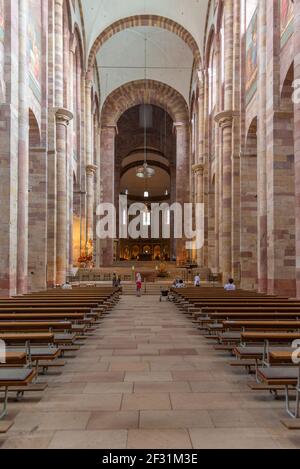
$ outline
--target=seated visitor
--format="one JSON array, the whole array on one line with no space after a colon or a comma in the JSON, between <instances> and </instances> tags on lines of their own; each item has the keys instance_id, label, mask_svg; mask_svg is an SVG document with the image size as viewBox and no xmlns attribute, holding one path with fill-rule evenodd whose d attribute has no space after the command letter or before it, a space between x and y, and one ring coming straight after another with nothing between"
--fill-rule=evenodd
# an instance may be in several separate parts
<instances>
[{"instance_id":1,"label":"seated visitor","mask_svg":"<svg viewBox=\"0 0 300 469\"><path fill-rule=\"evenodd\" d=\"M173 282L172 286L173 288L177 288L179 281L178 279L175 279Z\"/></svg>"},{"instance_id":2,"label":"seated visitor","mask_svg":"<svg viewBox=\"0 0 300 469\"><path fill-rule=\"evenodd\" d=\"M179 282L177 286L177 288L186 288L185 283L184 284L183 280L179 280Z\"/></svg>"},{"instance_id":3,"label":"seated visitor","mask_svg":"<svg viewBox=\"0 0 300 469\"><path fill-rule=\"evenodd\" d=\"M63 289L72 289L72 285L68 282L67 282L60 287Z\"/></svg>"},{"instance_id":4,"label":"seated visitor","mask_svg":"<svg viewBox=\"0 0 300 469\"><path fill-rule=\"evenodd\" d=\"M225 285L224 289L227 291L234 291L236 290L236 286L233 279L229 279L228 283Z\"/></svg>"}]
</instances>

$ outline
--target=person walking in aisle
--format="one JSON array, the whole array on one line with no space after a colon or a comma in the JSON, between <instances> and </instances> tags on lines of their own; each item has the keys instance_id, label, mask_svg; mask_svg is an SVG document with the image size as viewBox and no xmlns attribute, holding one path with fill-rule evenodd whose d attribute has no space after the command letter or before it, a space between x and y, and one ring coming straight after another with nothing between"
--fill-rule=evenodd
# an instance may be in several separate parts
<instances>
[{"instance_id":1,"label":"person walking in aisle","mask_svg":"<svg viewBox=\"0 0 300 469\"><path fill-rule=\"evenodd\" d=\"M136 293L139 298L141 296L142 282L142 278L140 273L137 273L136 276Z\"/></svg>"}]
</instances>

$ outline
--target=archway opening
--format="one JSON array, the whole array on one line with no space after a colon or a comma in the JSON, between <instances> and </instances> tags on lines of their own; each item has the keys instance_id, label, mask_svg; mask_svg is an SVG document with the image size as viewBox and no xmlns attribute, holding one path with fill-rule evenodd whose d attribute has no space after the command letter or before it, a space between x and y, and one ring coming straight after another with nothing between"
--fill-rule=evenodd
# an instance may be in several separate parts
<instances>
[{"instance_id":1,"label":"archway opening","mask_svg":"<svg viewBox=\"0 0 300 469\"><path fill-rule=\"evenodd\" d=\"M28 207L28 287L29 291L38 291L43 290L46 286L46 232L47 222L46 218L47 210L47 189L46 172L47 168L45 151L41 146L41 140L39 126L33 111L29 110L29 184Z\"/></svg>"},{"instance_id":2,"label":"archway opening","mask_svg":"<svg viewBox=\"0 0 300 469\"><path fill-rule=\"evenodd\" d=\"M103 106L101 116L101 163L100 167L101 175L101 201L106 207L116 203L116 194L120 193L118 174L119 169L115 160L116 146L120 130L118 124L124 113L134 107L145 106L153 110L157 112L162 112L163 120L168 119L168 141L176 148L173 152L176 157L169 169L172 180L176 180L176 185L170 185L171 201L175 201L183 207L190 199L190 190L189 151L190 143L188 111L186 102L180 93L162 82L151 80L140 80L130 82L114 91L107 99ZM109 234L101 243L101 264L105 267L112 266L114 261L119 257L117 244L113 242ZM180 234L174 242L171 234L170 247L170 256L172 260L172 252L177 264L185 263L189 255L184 238ZM143 137L142 141L128 148L124 155L128 157L130 152L142 150L143 154L149 151L160 151L164 158L164 153L161 149L158 141L152 147L148 147L151 141L144 145L144 130L139 128ZM127 132L127 139L135 141L135 132L131 132L129 137ZM167 187L160 187L160 192L166 192ZM171 212L171 233L174 218ZM180 221L182 226L183 214ZM163 111L156 111L156 107ZM118 212L118 203L116 208Z\"/></svg>"},{"instance_id":3,"label":"archway opening","mask_svg":"<svg viewBox=\"0 0 300 469\"><path fill-rule=\"evenodd\" d=\"M117 125L118 131L116 138L115 165L115 206L118 207L119 195L127 196L128 209L132 204L143 203L147 208L147 213L144 214L142 223L148 227L148 238L128 239L119 239L115 240L114 260L118 262L135 261L168 261L177 259L174 249L174 244L171 239L163 239L162 235L161 216L158 236L152 236L150 225L152 216L151 207L153 203L159 204L166 203L170 205L175 201L176 185L176 140L173 130L173 121L167 112L158 106L146 105L141 104L128 109L120 118ZM153 177L149 179L137 178L137 169L143 165L145 158L150 167L154 169L155 173ZM118 213L122 224L127 226L130 221L125 213ZM142 118L146 113L147 119Z\"/></svg>"},{"instance_id":4,"label":"archway opening","mask_svg":"<svg viewBox=\"0 0 300 469\"><path fill-rule=\"evenodd\" d=\"M257 192L258 188L257 183L257 118L254 118L250 126L246 139L245 153L242 155L241 162L241 286L246 289L255 289L257 286L257 279L258 275L257 268L257 204L258 196Z\"/></svg>"}]
</instances>

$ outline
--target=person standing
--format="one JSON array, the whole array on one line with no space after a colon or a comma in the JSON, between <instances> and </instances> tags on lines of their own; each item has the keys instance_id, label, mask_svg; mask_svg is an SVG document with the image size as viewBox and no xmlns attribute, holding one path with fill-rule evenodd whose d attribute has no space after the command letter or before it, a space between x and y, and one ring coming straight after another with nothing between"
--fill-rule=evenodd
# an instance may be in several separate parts
<instances>
[{"instance_id":1,"label":"person standing","mask_svg":"<svg viewBox=\"0 0 300 469\"><path fill-rule=\"evenodd\" d=\"M118 279L116 273L113 273L112 285L114 289L115 288L118 287Z\"/></svg>"},{"instance_id":2,"label":"person standing","mask_svg":"<svg viewBox=\"0 0 300 469\"><path fill-rule=\"evenodd\" d=\"M200 275L199 273L195 276L194 281L194 286L196 287L200 287L201 283Z\"/></svg>"},{"instance_id":3,"label":"person standing","mask_svg":"<svg viewBox=\"0 0 300 469\"><path fill-rule=\"evenodd\" d=\"M142 278L140 273L137 273L136 276L136 293L139 298L141 296L142 282Z\"/></svg>"}]
</instances>

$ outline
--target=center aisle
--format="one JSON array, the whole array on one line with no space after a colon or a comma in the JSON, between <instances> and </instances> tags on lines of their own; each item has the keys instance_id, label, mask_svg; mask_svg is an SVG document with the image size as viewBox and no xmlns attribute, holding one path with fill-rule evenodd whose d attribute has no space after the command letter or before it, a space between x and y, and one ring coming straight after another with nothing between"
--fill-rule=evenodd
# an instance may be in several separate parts
<instances>
[{"instance_id":1,"label":"center aisle","mask_svg":"<svg viewBox=\"0 0 300 469\"><path fill-rule=\"evenodd\" d=\"M24 402L10 405L16 416L14 425L8 434L0 438L1 448L142 448L258 448L300 447L300 433L289 433L280 423L280 418L286 418L283 402L275 401L265 393L254 394L246 385L250 378L242 370L231 369L227 364L228 360L223 354L218 354L192 323L170 302L159 302L157 296L147 296L140 298L124 295L114 310L104 318L102 324L77 354L76 358L70 359L60 375L51 372L44 378L50 386L41 399L25 398Z\"/></svg>"}]
</instances>

